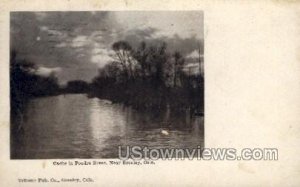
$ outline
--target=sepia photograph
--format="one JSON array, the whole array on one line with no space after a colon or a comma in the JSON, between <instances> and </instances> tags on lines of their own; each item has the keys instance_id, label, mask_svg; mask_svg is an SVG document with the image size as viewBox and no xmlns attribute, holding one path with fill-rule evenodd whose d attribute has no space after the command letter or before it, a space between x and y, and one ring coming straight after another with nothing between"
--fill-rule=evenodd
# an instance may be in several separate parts
<instances>
[{"instance_id":1,"label":"sepia photograph","mask_svg":"<svg viewBox=\"0 0 300 187\"><path fill-rule=\"evenodd\" d=\"M51 0L14 0L0 1L0 109L0 186L192 186L300 186L300 145L300 75L300 2L264 0L259 1L159 0L144 1L134 0Z\"/></svg>"},{"instance_id":2,"label":"sepia photograph","mask_svg":"<svg viewBox=\"0 0 300 187\"><path fill-rule=\"evenodd\" d=\"M10 149L10 159L52 159L85 158L120 158L120 148L124 149L128 146L146 147L150 149L197 149L204 147L204 33L204 11L84 11L24 12L20 11L10 12Z\"/></svg>"}]
</instances>

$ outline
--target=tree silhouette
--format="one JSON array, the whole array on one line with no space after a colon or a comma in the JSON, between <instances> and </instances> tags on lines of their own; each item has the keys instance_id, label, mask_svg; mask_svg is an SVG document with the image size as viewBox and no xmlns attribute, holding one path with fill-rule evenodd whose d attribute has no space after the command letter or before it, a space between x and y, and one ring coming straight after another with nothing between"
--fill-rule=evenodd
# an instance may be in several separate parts
<instances>
[{"instance_id":1,"label":"tree silhouette","mask_svg":"<svg viewBox=\"0 0 300 187\"><path fill-rule=\"evenodd\" d=\"M124 70L125 75L126 79L132 79L133 77L133 61L132 52L132 48L128 42L124 41L117 41L119 42L115 42L112 46L112 50L113 49L116 55L118 61L121 65Z\"/></svg>"},{"instance_id":2,"label":"tree silhouette","mask_svg":"<svg viewBox=\"0 0 300 187\"><path fill-rule=\"evenodd\" d=\"M176 51L173 55L174 59L174 87L178 86L177 85L178 78L181 73L184 63L185 60L184 59L180 52Z\"/></svg>"}]
</instances>

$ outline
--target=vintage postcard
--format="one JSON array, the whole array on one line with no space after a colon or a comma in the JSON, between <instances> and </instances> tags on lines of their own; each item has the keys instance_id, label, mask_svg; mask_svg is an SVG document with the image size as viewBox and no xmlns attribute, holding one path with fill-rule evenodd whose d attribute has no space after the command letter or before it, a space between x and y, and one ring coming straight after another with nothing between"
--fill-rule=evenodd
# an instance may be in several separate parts
<instances>
[{"instance_id":1,"label":"vintage postcard","mask_svg":"<svg viewBox=\"0 0 300 187\"><path fill-rule=\"evenodd\" d=\"M98 11L70 12L10 12L10 54L11 142L11 159L92 158L119 158L119 148L135 146L153 148L191 148L204 147L204 92L203 49L204 45L203 36L203 11Z\"/></svg>"},{"instance_id":2,"label":"vintage postcard","mask_svg":"<svg viewBox=\"0 0 300 187\"><path fill-rule=\"evenodd\" d=\"M119 1L44 1L27 0L23 1L1 1L0 26L1 115L0 186L283 186L299 186L299 181L300 100L300 64L299 60L300 24L300 3L292 1L177 1L173 0L144 2L131 0Z\"/></svg>"}]
</instances>

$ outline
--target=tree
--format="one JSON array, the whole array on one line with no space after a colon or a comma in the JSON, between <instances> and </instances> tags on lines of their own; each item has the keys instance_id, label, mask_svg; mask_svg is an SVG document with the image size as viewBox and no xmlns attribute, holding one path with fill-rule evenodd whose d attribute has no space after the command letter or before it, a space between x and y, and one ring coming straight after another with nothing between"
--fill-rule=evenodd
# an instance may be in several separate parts
<instances>
[{"instance_id":1,"label":"tree","mask_svg":"<svg viewBox=\"0 0 300 187\"><path fill-rule=\"evenodd\" d=\"M177 85L177 82L178 78L181 73L183 65L184 65L184 61L185 61L183 57L180 52L176 51L173 55L174 61L174 87L178 86Z\"/></svg>"},{"instance_id":2,"label":"tree","mask_svg":"<svg viewBox=\"0 0 300 187\"><path fill-rule=\"evenodd\" d=\"M167 47L166 43L162 43L161 45L157 46L151 46L149 49L149 55L148 59L150 63L149 68L150 73L151 71L152 80L154 84L154 85L158 86L160 85L164 85L165 67L169 59L169 55L167 52Z\"/></svg>"},{"instance_id":3,"label":"tree","mask_svg":"<svg viewBox=\"0 0 300 187\"><path fill-rule=\"evenodd\" d=\"M115 53L117 58L116 58L121 65L124 71L126 79L132 79L133 77L133 62L134 60L132 56L132 48L128 42L124 41L117 41L119 42L115 42L112 46L112 50L113 49Z\"/></svg>"},{"instance_id":4,"label":"tree","mask_svg":"<svg viewBox=\"0 0 300 187\"><path fill-rule=\"evenodd\" d=\"M140 65L141 73L143 79L147 79L146 78L150 73L150 72L146 70L149 70L149 64L147 60L149 55L149 52L148 52L146 43L143 40L138 48L135 52L134 50L133 56L139 64Z\"/></svg>"},{"instance_id":5,"label":"tree","mask_svg":"<svg viewBox=\"0 0 300 187\"><path fill-rule=\"evenodd\" d=\"M88 91L89 90L89 86L88 83L82 80L72 80L74 81L70 81L67 83L67 87L64 89L69 93L84 93Z\"/></svg>"},{"instance_id":6,"label":"tree","mask_svg":"<svg viewBox=\"0 0 300 187\"><path fill-rule=\"evenodd\" d=\"M40 76L35 73L39 68L34 63L29 61L25 59L17 59L17 54L13 49L11 53L10 72L10 81L11 93L12 97L16 97L20 100L24 99L23 97L29 97L45 95L50 95L58 93L59 87L57 78L53 73L49 76L45 77Z\"/></svg>"}]
</instances>

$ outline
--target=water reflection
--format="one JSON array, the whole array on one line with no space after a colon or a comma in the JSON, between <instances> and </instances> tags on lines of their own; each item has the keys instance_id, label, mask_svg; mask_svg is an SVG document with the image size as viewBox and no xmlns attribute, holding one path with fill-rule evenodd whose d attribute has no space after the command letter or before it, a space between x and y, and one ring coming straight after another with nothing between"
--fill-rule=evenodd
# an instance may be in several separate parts
<instances>
[{"instance_id":1,"label":"water reflection","mask_svg":"<svg viewBox=\"0 0 300 187\"><path fill-rule=\"evenodd\" d=\"M108 101L95 98L89 100L84 94L71 94L51 97L40 98L32 100L28 103L27 109L23 113L23 120L18 120L25 132L12 136L11 157L20 159L65 158L116 158L118 155L118 146L134 145L147 146L151 148L164 148L168 147L177 148L196 148L198 145L203 146L204 140L203 117L190 118L188 113L182 112L174 112L168 109L164 112L142 112L117 104L113 104ZM169 132L167 136L160 133L163 129Z\"/></svg>"}]
</instances>

